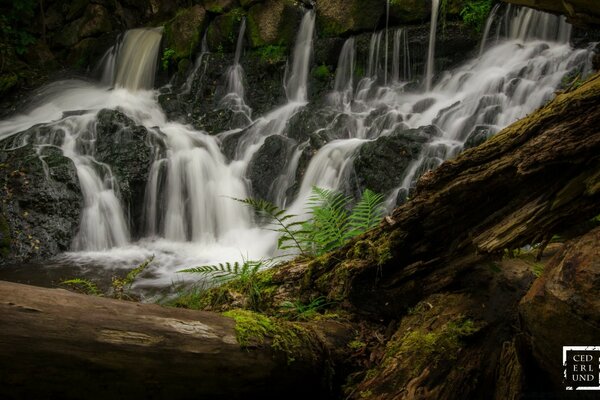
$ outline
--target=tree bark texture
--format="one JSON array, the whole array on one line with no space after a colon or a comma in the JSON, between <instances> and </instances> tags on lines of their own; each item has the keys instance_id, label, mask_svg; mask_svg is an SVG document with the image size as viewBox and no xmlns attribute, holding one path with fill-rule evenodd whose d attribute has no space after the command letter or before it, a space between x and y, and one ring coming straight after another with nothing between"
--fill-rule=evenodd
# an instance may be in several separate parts
<instances>
[{"instance_id":1,"label":"tree bark texture","mask_svg":"<svg viewBox=\"0 0 600 400\"><path fill-rule=\"evenodd\" d=\"M272 348L268 341L261 346L245 349L237 343L234 320L214 313L163 307L82 295L59 289L48 289L0 281L0 398L6 399L239 399L257 396L274 399L289 398L301 399L325 396L328 371L325 355L327 344L332 344L344 329L334 325L323 326L320 334L329 338L322 342L323 353L316 353L310 349L298 349L293 360Z\"/></svg>"}]
</instances>

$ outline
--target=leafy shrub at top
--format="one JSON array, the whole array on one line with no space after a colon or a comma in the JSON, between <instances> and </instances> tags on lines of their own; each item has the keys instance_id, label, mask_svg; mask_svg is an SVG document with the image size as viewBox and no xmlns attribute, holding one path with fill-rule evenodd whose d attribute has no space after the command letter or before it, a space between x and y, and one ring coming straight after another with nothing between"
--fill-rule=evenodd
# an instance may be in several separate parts
<instances>
[{"instance_id":1,"label":"leafy shrub at top","mask_svg":"<svg viewBox=\"0 0 600 400\"><path fill-rule=\"evenodd\" d=\"M462 17L465 24L473 28L478 32L481 31L490 12L495 0L469 0L464 6L460 13L461 17Z\"/></svg>"}]
</instances>

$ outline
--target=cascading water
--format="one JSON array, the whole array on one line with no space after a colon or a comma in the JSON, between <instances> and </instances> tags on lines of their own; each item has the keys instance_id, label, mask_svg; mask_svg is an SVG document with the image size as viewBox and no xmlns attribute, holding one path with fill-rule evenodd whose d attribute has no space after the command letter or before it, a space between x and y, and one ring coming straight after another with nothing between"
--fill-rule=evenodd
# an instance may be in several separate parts
<instances>
[{"instance_id":1,"label":"cascading water","mask_svg":"<svg viewBox=\"0 0 600 400\"><path fill-rule=\"evenodd\" d=\"M285 86L287 97L289 101L300 102L306 102L308 99L308 74L314 33L315 19L315 14L314 10L310 10L305 15L302 20L294 51L292 68Z\"/></svg>"},{"instance_id":2,"label":"cascading water","mask_svg":"<svg viewBox=\"0 0 600 400\"><path fill-rule=\"evenodd\" d=\"M162 35L162 28L156 28L154 29L135 29L127 31L123 39L123 43L119 49L116 62L116 73L114 81L114 85L118 87L123 87L130 90L148 89L152 89L156 70L156 63Z\"/></svg>"},{"instance_id":3,"label":"cascading water","mask_svg":"<svg viewBox=\"0 0 600 400\"><path fill-rule=\"evenodd\" d=\"M355 67L356 58L355 53L355 42L354 38L348 38L345 42L340 53L335 79L334 90L330 96L330 101L334 106L343 108L349 105L353 95Z\"/></svg>"},{"instance_id":4,"label":"cascading water","mask_svg":"<svg viewBox=\"0 0 600 400\"><path fill-rule=\"evenodd\" d=\"M435 48L437 35L437 29L439 6L440 3L439 0L432 0L432 4L431 21L429 41L427 61L426 65L425 80L425 90L430 92L432 83L434 71L435 57Z\"/></svg>"},{"instance_id":5,"label":"cascading water","mask_svg":"<svg viewBox=\"0 0 600 400\"><path fill-rule=\"evenodd\" d=\"M411 81L411 71L410 54L408 42L408 35L406 29L400 28L395 30L394 36L393 47L392 82L397 83L403 81Z\"/></svg>"},{"instance_id":6,"label":"cascading water","mask_svg":"<svg viewBox=\"0 0 600 400\"><path fill-rule=\"evenodd\" d=\"M426 93L412 93L395 90L391 87L375 88L373 76L378 67L381 32L374 34L371 40L367 76L358 84L352 107L344 107L344 112L352 117L359 128L353 137L373 139L410 128L416 128L433 124L438 128L438 136L434 137L423 148L420 157L409 165L405 172L401 187L390 192L389 205L393 206L400 191L405 195L419 176L460 152L468 139L479 136L488 137L550 100L566 75L577 74L584 76L590 72L590 52L583 49L574 49L569 46L566 34L570 29L564 19L529 9L518 9L507 13L502 17L510 20L488 22L489 26L497 25L506 31L507 39L486 51L478 59L472 60L453 71L443 75L437 85ZM351 169L351 163L341 163L333 154L332 149L344 146L344 140L329 143L315 155L311 163L319 163L319 170L336 169L335 165L344 165L344 169ZM344 156L352 159L363 142L348 142ZM397 74L401 64L399 56L394 56L393 76ZM319 179L307 173L304 179L318 185ZM345 181L329 180L329 185L337 181L335 188L343 190ZM376 118L370 118L371 113L378 114L383 105L388 111ZM398 54L399 42L399 38L394 46L394 53ZM491 14L490 19L498 18L498 12ZM349 176L348 171L339 174Z\"/></svg>"},{"instance_id":7,"label":"cascading water","mask_svg":"<svg viewBox=\"0 0 600 400\"><path fill-rule=\"evenodd\" d=\"M0 140L14 135L20 143L33 143L37 146L57 146L75 163L84 198L81 223L73 247L76 252L66 254L63 260L90 265L131 266L153 254L157 256L150 280L156 284L170 284L179 268L246 258L256 259L273 255L277 236L259 229L246 208L228 197L244 198L252 194L246 180L248 165L267 137L284 134L287 122L308 103L308 78L315 22L315 11L309 11L303 17L285 84L288 103L253 121L246 128L213 136L167 119L151 90L160 39L160 29L128 31L117 45L104 56L104 87L80 81L63 81L48 86L38 98L36 107L27 114L0 121ZM451 71L441 74L433 86L434 52L428 59L425 81L429 91L409 92L404 83L412 78L407 32L401 28L393 31L392 60L388 85L388 45L382 45L384 31L373 33L365 77L357 81L356 41L352 37L347 39L340 55L331 104L334 121L319 129L327 129L344 120L344 138L330 141L317 151L306 169L295 200L288 198L288 189L293 185L300 158L309 142L302 143L290 150L287 163L273 183L271 195L276 203L300 214L312 186L343 190L352 182L354 157L362 146L384 136L407 134L407 129L436 125L419 156L405 169L402 184L388 193L390 207L400 191L406 192L423 172L456 155L472 136L489 136L548 101L568 74L584 77L590 70L590 52L584 49L573 49L568 43L570 27L563 19L534 11L509 7L505 12L495 8L488 22L480 56ZM147 131L154 156L149 172L144 201L144 238L131 244L129 221L121 203L118 183L109 166L95 160L97 115L101 109L118 109ZM227 162L219 146L222 139L230 135L239 135L234 160ZM227 93L244 99L243 72L229 74ZM244 34L242 25L232 71L240 64ZM432 32L437 19L436 0L432 9ZM192 73L195 77L203 60L199 58ZM183 88L189 91L193 87L190 80ZM38 124L51 130L30 128Z\"/></svg>"},{"instance_id":8,"label":"cascading water","mask_svg":"<svg viewBox=\"0 0 600 400\"><path fill-rule=\"evenodd\" d=\"M238 36L234 61L233 65L229 67L226 73L227 79L225 89L225 95L220 102L220 106L242 114L247 118L249 123L251 120L251 109L245 104L245 92L243 79L244 75L244 71L240 63L241 56L243 47L243 43L246 26L246 19L243 18Z\"/></svg>"}]
</instances>

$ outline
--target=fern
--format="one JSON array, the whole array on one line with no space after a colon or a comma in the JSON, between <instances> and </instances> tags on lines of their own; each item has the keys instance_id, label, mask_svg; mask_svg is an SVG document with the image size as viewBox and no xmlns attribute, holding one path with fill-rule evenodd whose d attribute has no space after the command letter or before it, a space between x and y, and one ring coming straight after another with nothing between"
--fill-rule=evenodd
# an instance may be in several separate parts
<instances>
[{"instance_id":1,"label":"fern","mask_svg":"<svg viewBox=\"0 0 600 400\"><path fill-rule=\"evenodd\" d=\"M88 280L79 278L67 280L60 282L63 285L67 285L82 293L95 296L102 296L101 292L97 285L92 282Z\"/></svg>"},{"instance_id":2,"label":"fern","mask_svg":"<svg viewBox=\"0 0 600 400\"><path fill-rule=\"evenodd\" d=\"M229 263L231 262L221 263L214 265L206 265L177 271L184 273L195 273L203 275L207 275L218 280L226 281L237 278L241 278L242 280L249 279L259 271L264 266L262 261L251 261L245 260L241 265L239 262Z\"/></svg>"},{"instance_id":3,"label":"fern","mask_svg":"<svg viewBox=\"0 0 600 400\"><path fill-rule=\"evenodd\" d=\"M348 227L349 227L345 237L346 240L361 234L377 226L383 217L384 213L384 209L383 205L384 197L368 189L366 189L363 193L360 201L355 205L349 218Z\"/></svg>"},{"instance_id":4,"label":"fern","mask_svg":"<svg viewBox=\"0 0 600 400\"><path fill-rule=\"evenodd\" d=\"M196 273L208 276L213 278L221 284L236 279L242 293L246 294L248 298L250 308L259 311L262 303L263 293L263 289L259 280L257 274L261 269L269 267L270 262L261 260L257 261L243 260L243 263L235 262L233 264L228 262L215 265L207 265L181 270L177 272L190 273Z\"/></svg>"},{"instance_id":5,"label":"fern","mask_svg":"<svg viewBox=\"0 0 600 400\"><path fill-rule=\"evenodd\" d=\"M308 201L308 207L311 218L309 222L304 224L306 239L309 243L312 242L314 253L318 255L325 253L344 244L346 240L345 238L348 227L348 212L346 208L349 201L349 198L341 193L316 187L313 187L313 192Z\"/></svg>"},{"instance_id":6,"label":"fern","mask_svg":"<svg viewBox=\"0 0 600 400\"><path fill-rule=\"evenodd\" d=\"M297 215L287 213L287 211L267 201L258 199L234 199L252 208L262 217L266 219L270 229L279 233L278 249L283 250L295 249L302 255L320 255L342 246L350 239L371 229L377 225L383 216L383 196L366 189L361 198L350 214L348 207L350 198L339 192L313 186L312 193L307 202L307 212L311 218L304 221L298 219ZM228 264L224 264L223 268L227 269Z\"/></svg>"},{"instance_id":7,"label":"fern","mask_svg":"<svg viewBox=\"0 0 600 400\"><path fill-rule=\"evenodd\" d=\"M306 255L305 247L301 242L300 236L305 233L302 228L306 221L298 221L296 215L291 214L287 214L287 211L265 200L248 198L246 199L239 199L233 198L238 201L252 208L261 216L267 219L268 224L274 227L272 230L280 233L278 244L278 249L282 250L293 249L297 249L302 255Z\"/></svg>"},{"instance_id":8,"label":"fern","mask_svg":"<svg viewBox=\"0 0 600 400\"><path fill-rule=\"evenodd\" d=\"M147 259L135 268L130 271L125 278L112 277L112 283L113 293L114 297L118 299L130 298L132 297L125 293L126 291L130 289L134 282L137 277L151 264L154 259L155 255L153 255Z\"/></svg>"}]
</instances>

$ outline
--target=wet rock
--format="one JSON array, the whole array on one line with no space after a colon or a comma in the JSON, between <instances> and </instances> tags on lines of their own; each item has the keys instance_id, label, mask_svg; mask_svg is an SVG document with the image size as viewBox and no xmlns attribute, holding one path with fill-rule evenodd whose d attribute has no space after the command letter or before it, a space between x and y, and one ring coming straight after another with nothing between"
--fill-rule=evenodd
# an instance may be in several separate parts
<instances>
[{"instance_id":1,"label":"wet rock","mask_svg":"<svg viewBox=\"0 0 600 400\"><path fill-rule=\"evenodd\" d=\"M99 112L96 127L96 160L109 165L114 176L117 180L121 196L125 209L129 211L133 233L138 232L142 217L144 193L149 172L153 159L153 151L150 145L149 133L144 127L136 125L133 121L120 111L104 109Z\"/></svg>"},{"instance_id":2,"label":"wet rock","mask_svg":"<svg viewBox=\"0 0 600 400\"><path fill-rule=\"evenodd\" d=\"M600 336L600 253L600 228L596 228L580 238L566 244L548 263L542 275L533 285L519 305L519 313L526 341L538 366L547 374L544 382L562 391L563 370L562 349L564 345L577 346L589 346L596 342Z\"/></svg>"},{"instance_id":3,"label":"wet rock","mask_svg":"<svg viewBox=\"0 0 600 400\"><path fill-rule=\"evenodd\" d=\"M166 24L165 23L164 34L165 47L175 51L174 58L178 60L186 58L193 54L200 43L201 39L201 34L204 30L206 18L206 10L199 4L189 8L180 10L175 17Z\"/></svg>"},{"instance_id":4,"label":"wet rock","mask_svg":"<svg viewBox=\"0 0 600 400\"><path fill-rule=\"evenodd\" d=\"M246 130L241 130L236 132L229 132L222 138L221 143L221 148L223 153L229 161L236 159L237 148L240 139L246 132Z\"/></svg>"},{"instance_id":5,"label":"wet rock","mask_svg":"<svg viewBox=\"0 0 600 400\"><path fill-rule=\"evenodd\" d=\"M186 105L185 103L181 101L177 95L173 93L166 93L158 95L158 101L161 107L170 120L185 120L186 116L187 116Z\"/></svg>"},{"instance_id":6,"label":"wet rock","mask_svg":"<svg viewBox=\"0 0 600 400\"><path fill-rule=\"evenodd\" d=\"M380 23L385 25L385 0L319 0L316 4L318 30L322 36L328 37L344 35L365 31L372 31L377 28Z\"/></svg>"},{"instance_id":7,"label":"wet rock","mask_svg":"<svg viewBox=\"0 0 600 400\"><path fill-rule=\"evenodd\" d=\"M388 136L383 136L371 142L365 143L359 150L354 161L354 185L360 193L367 188L379 193L384 194L401 185L403 179L407 169L411 162L417 160L421 152L423 145L429 141L436 131L435 127L422 127L424 128L413 129L395 132Z\"/></svg>"},{"instance_id":8,"label":"wet rock","mask_svg":"<svg viewBox=\"0 0 600 400\"><path fill-rule=\"evenodd\" d=\"M81 206L83 202L75 166L71 160L63 156L60 149L47 146L40 147L30 144L12 149L8 141L1 141L0 148L5 148L0 155L0 262L23 262L35 260L43 260L69 249L78 227Z\"/></svg>"},{"instance_id":9,"label":"wet rock","mask_svg":"<svg viewBox=\"0 0 600 400\"><path fill-rule=\"evenodd\" d=\"M274 135L267 137L260 149L254 155L248 166L247 175L246 175L250 182L252 197L263 199L273 202L275 201L272 195L271 190L278 177L282 174L290 157L290 152L295 143L291 139L278 135Z\"/></svg>"},{"instance_id":10,"label":"wet rock","mask_svg":"<svg viewBox=\"0 0 600 400\"><path fill-rule=\"evenodd\" d=\"M211 51L216 52L234 52L236 47L237 39L244 13L240 7L225 14L217 16L210 24L207 31L207 43Z\"/></svg>"},{"instance_id":11,"label":"wet rock","mask_svg":"<svg viewBox=\"0 0 600 400\"><path fill-rule=\"evenodd\" d=\"M412 107L412 112L415 113L422 113L427 110L437 102L434 98L426 98L415 103Z\"/></svg>"},{"instance_id":12,"label":"wet rock","mask_svg":"<svg viewBox=\"0 0 600 400\"><path fill-rule=\"evenodd\" d=\"M59 46L64 47L71 47L85 38L97 36L113 30L114 22L110 14L106 8L97 4L89 4L87 7L83 16L71 22L58 33L54 38L54 43ZM66 19L69 20L69 15Z\"/></svg>"},{"instance_id":13,"label":"wet rock","mask_svg":"<svg viewBox=\"0 0 600 400\"><path fill-rule=\"evenodd\" d=\"M426 22L430 15L432 7L431 0L396 0L390 2L390 17L394 22L401 23L405 23Z\"/></svg>"},{"instance_id":14,"label":"wet rock","mask_svg":"<svg viewBox=\"0 0 600 400\"><path fill-rule=\"evenodd\" d=\"M339 139L347 139L357 137L359 127L356 119L350 115L343 113L338 113L330 123L323 127L322 132L325 137L327 137L328 141Z\"/></svg>"},{"instance_id":15,"label":"wet rock","mask_svg":"<svg viewBox=\"0 0 600 400\"><path fill-rule=\"evenodd\" d=\"M225 73L233 61L233 54L211 53L205 57L205 63L193 81L191 93L178 99L186 104L185 108L191 115L188 122L193 124L196 128L205 130L211 134L215 134L229 129L245 127L248 121L241 114L233 121L229 119L234 113L224 109L220 103L225 93L226 79ZM278 105L285 104L286 100L284 91L281 84L285 73L285 61L272 63L255 54L251 53L242 58L241 63L244 70L246 93L246 103L252 110L252 117L255 118L274 109Z\"/></svg>"},{"instance_id":16,"label":"wet rock","mask_svg":"<svg viewBox=\"0 0 600 400\"><path fill-rule=\"evenodd\" d=\"M212 13L216 13L218 14L230 11L231 10L239 5L238 1L234 0L203 0L202 2L206 10ZM245 1L241 1L242 5L244 5Z\"/></svg>"},{"instance_id":17,"label":"wet rock","mask_svg":"<svg viewBox=\"0 0 600 400\"><path fill-rule=\"evenodd\" d=\"M292 0L266 0L266 1L255 5L250 8L248 12L248 35L250 46L254 48L270 45L281 45L288 46L293 44L301 21L303 10L301 7L296 6Z\"/></svg>"},{"instance_id":18,"label":"wet rock","mask_svg":"<svg viewBox=\"0 0 600 400\"><path fill-rule=\"evenodd\" d=\"M480 125L473 128L473 129L469 134L464 144L464 148L467 149L478 146L483 143L492 136L495 132L491 127L482 125Z\"/></svg>"},{"instance_id":19,"label":"wet rock","mask_svg":"<svg viewBox=\"0 0 600 400\"><path fill-rule=\"evenodd\" d=\"M316 107L312 104L309 104L291 117L286 126L285 131L286 135L299 143L303 142L310 138L314 133L326 126L335 118L335 114L330 110Z\"/></svg>"}]
</instances>

